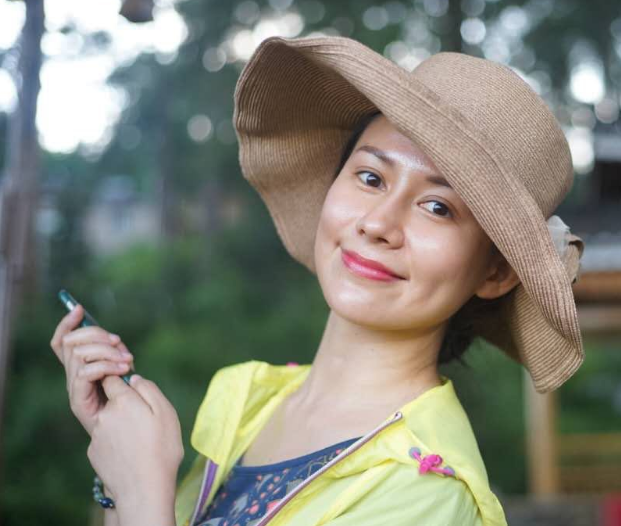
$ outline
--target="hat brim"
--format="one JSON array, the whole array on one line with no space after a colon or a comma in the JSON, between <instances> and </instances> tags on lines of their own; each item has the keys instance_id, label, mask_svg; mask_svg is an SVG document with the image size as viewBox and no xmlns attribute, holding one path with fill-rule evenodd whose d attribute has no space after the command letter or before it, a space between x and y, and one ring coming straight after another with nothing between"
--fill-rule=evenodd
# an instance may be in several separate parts
<instances>
[{"instance_id":1,"label":"hat brim","mask_svg":"<svg viewBox=\"0 0 621 526\"><path fill-rule=\"evenodd\" d=\"M416 70L409 72L358 42L344 37L290 39L270 36L259 45L240 75L235 92L234 122L239 143L239 159L243 175L257 190L266 204L279 234L291 256L315 273L314 240L323 202L333 180L343 146L360 117L378 109L402 133L417 143L433 161L519 276L521 282L504 303L497 319L478 327L478 334L527 368L537 391L542 393L554 390L572 376L585 358L571 283L577 278L579 258L583 249L582 241L575 235L563 262L557 254L540 207L521 183L512 177L497 154L488 145L492 143L482 130L475 127L454 107L446 105L440 97L416 79Z\"/></svg>"}]
</instances>

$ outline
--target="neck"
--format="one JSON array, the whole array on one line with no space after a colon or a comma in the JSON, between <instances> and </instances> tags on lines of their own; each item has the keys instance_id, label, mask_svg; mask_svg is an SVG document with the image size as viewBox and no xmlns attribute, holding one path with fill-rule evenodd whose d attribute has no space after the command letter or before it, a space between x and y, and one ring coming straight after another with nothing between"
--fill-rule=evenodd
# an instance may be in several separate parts
<instances>
[{"instance_id":1,"label":"neck","mask_svg":"<svg viewBox=\"0 0 621 526\"><path fill-rule=\"evenodd\" d=\"M337 411L341 410L369 411L392 407L397 409L432 387L441 384L437 367L437 356L443 334L441 328L423 333L395 331L380 331L354 324L331 311L317 352L308 376L295 397L300 405Z\"/></svg>"}]
</instances>

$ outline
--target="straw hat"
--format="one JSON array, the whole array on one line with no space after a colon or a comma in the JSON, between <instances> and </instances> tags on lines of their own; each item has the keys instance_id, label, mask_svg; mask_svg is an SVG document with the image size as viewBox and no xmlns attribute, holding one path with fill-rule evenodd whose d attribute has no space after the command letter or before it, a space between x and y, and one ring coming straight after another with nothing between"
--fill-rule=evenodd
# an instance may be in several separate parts
<instances>
[{"instance_id":1,"label":"straw hat","mask_svg":"<svg viewBox=\"0 0 621 526\"><path fill-rule=\"evenodd\" d=\"M284 245L293 258L315 273L314 241L323 201L332 183L342 150L354 127L362 117L378 110L403 134L415 141L429 156L518 275L521 283L504 298L496 312L476 328L476 334L497 346L528 370L539 393L555 390L574 374L585 358L572 287L578 276L584 243L553 213L573 184L573 167L568 144L559 124L542 99L511 68L492 61L452 52L440 52L428 58L410 72L355 40L343 37L288 38L270 37L261 42L242 71L236 85L234 118L242 173L264 200Z\"/></svg>"}]
</instances>

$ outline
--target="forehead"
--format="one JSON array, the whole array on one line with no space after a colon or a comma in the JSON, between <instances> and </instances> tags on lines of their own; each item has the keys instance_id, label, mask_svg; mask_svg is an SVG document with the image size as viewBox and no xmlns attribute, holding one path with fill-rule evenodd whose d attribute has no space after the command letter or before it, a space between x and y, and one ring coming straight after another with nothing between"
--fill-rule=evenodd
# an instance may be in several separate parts
<instances>
[{"instance_id":1,"label":"forehead","mask_svg":"<svg viewBox=\"0 0 621 526\"><path fill-rule=\"evenodd\" d=\"M382 150L399 162L411 166L429 173L441 174L432 160L417 143L403 134L383 115L379 115L365 129L358 140L353 152L356 152L359 147L366 144L371 145Z\"/></svg>"}]
</instances>

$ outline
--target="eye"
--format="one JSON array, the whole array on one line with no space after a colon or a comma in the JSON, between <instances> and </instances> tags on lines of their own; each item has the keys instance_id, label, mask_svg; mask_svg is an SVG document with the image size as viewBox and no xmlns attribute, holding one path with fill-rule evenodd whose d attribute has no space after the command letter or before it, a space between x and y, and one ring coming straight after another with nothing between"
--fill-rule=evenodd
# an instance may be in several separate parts
<instances>
[{"instance_id":1,"label":"eye","mask_svg":"<svg viewBox=\"0 0 621 526\"><path fill-rule=\"evenodd\" d=\"M366 177L366 181L374 181L380 184L381 184L381 177L374 173L375 172L365 171L360 171L362 172L357 172L356 175L359 176L363 174L368 174L371 176L367 178ZM371 185L376 188L377 186L374 184ZM362 180L361 176L358 178Z\"/></svg>"},{"instance_id":2,"label":"eye","mask_svg":"<svg viewBox=\"0 0 621 526\"><path fill-rule=\"evenodd\" d=\"M375 188L376 188L380 185L382 181L381 177L373 172L369 171L361 171L356 173L360 180L362 180L365 185L370 185ZM439 200L428 200L422 204L432 203L436 203L436 204L431 211L436 215L443 217L453 217L453 213L448 205ZM368 173L369 177L365 178L361 177L360 176Z\"/></svg>"},{"instance_id":3,"label":"eye","mask_svg":"<svg viewBox=\"0 0 621 526\"><path fill-rule=\"evenodd\" d=\"M437 205L433 206L433 210L438 211L440 211L440 214L435 214L444 217L451 217L453 216L452 212L448 206L441 201L437 200L429 200L422 204L433 203L437 203L435 204ZM440 205L439 207L437 206Z\"/></svg>"}]
</instances>

